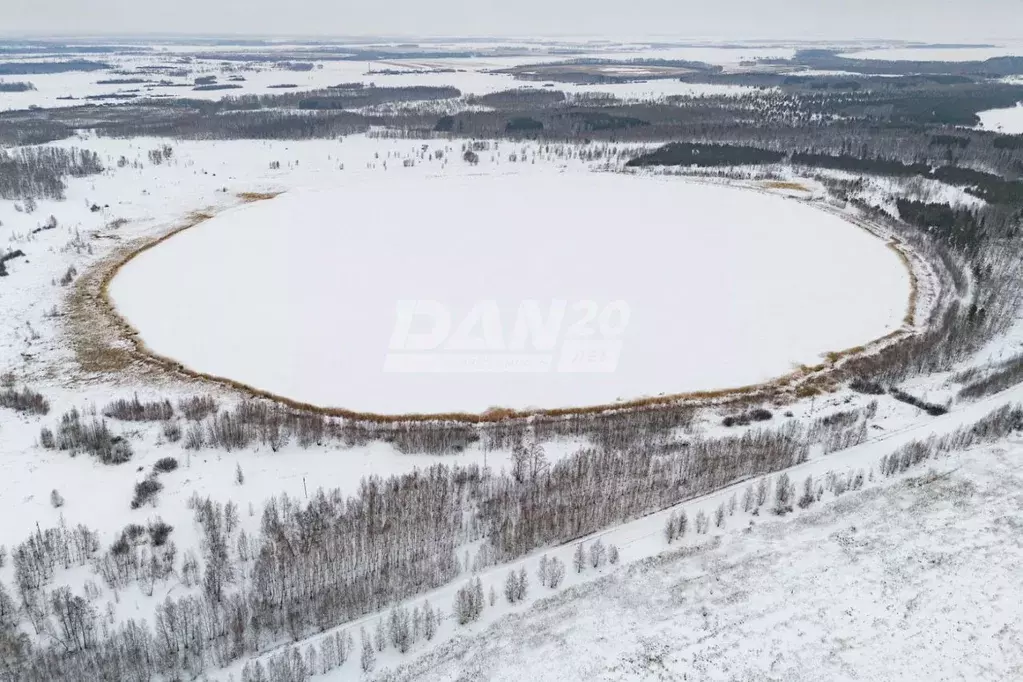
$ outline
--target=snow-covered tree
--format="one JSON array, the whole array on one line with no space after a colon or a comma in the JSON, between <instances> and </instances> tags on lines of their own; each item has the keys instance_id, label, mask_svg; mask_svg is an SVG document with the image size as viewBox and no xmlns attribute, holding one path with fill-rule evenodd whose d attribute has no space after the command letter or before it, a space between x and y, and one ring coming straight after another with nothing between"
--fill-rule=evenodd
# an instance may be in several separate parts
<instances>
[{"instance_id":1,"label":"snow-covered tree","mask_svg":"<svg viewBox=\"0 0 1023 682\"><path fill-rule=\"evenodd\" d=\"M364 628L361 631L362 644L360 660L361 669L365 673L371 672L375 666L376 660L376 654L372 645L369 637Z\"/></svg>"}]
</instances>

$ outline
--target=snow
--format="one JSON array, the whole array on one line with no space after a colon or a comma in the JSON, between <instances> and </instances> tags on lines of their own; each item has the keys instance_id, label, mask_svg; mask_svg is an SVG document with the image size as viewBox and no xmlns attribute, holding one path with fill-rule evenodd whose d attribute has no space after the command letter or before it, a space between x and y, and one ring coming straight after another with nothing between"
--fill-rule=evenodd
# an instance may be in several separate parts
<instances>
[{"instance_id":1,"label":"snow","mask_svg":"<svg viewBox=\"0 0 1023 682\"><path fill-rule=\"evenodd\" d=\"M0 201L0 244L28 254L10 262L0 292L0 373L9 369L53 403L47 417L28 417L0 409L0 498L16 511L0 519L0 545L12 546L63 519L95 528L106 549L124 526L160 516L174 527L172 538L182 552L200 547L188 500L194 494L239 504L242 529L255 534L265 500L282 492L301 500L321 487L352 495L365 475L391 476L442 463L508 468L507 450L483 452L477 445L444 457L402 455L389 445L250 448L237 452L189 451L164 441L158 424L110 423L136 450L132 463L113 468L38 447L39 432L73 407L98 411L113 398L171 399L212 392L226 409L241 399L229 389L152 372L86 373L74 362L65 319L69 289L55 283L72 264L81 273L124 246L159 236L199 209L218 216L148 252L136 287L115 283L125 313L133 299L179 325L168 338L226 356L218 314L248 314L231 350L243 370L279 377L282 359L313 365L317 353L387 352L398 287L420 291L428 283L460 302L507 294L514 304L523 298L626 296L632 311L617 372L590 378L613 381L608 400L723 383L730 377L780 374L827 351L863 342L901 323L906 297L905 270L881 241L806 202L739 188L696 184L679 178L621 177L590 172L615 168L618 161L587 161L570 145L548 154L534 144L503 143L472 168L459 159L461 141L389 140L356 135L337 142L175 142L172 160L152 166L146 154L168 140L115 140L86 136L57 143L100 151L108 170L99 176L68 180L67 201L42 201L31 216ZM485 589L500 588L509 569L526 567L532 586L524 605L487 607L481 622L461 629L449 617L454 593L470 575L407 603L429 598L447 616L434 643L419 643L408 656L384 651L377 672L410 663L397 679L850 679L1011 679L1021 676L1019 546L1020 442L1011 440L930 463L943 478L882 480L782 520L738 512L708 536L687 536L685 557L671 554L661 532L671 511L712 512L746 487L746 482L594 535L621 548L622 566L569 574L561 591L540 590L534 576L541 552L479 573ZM808 462L788 471L794 480L873 469L881 456L912 440L950 432L1023 395L1020 386L932 418L888 397L880 397L864 444L828 455L814 449ZM381 360L353 364L361 386L323 372L302 379L329 399L379 399L383 409L443 408L460 380L487 389L463 404L479 410L517 395L516 382L538 376L447 375L425 403L427 391L388 394ZM308 87L348 80L450 84L478 93L522 84L484 70L508 65L482 56L463 73L368 76L364 64L343 63L308 73L246 72L252 92L276 81ZM137 584L116 593L101 587L96 609L152 622L156 603L191 591L173 577L147 596ZM776 408L773 428L863 406L875 399L844 390ZM156 508L128 509L132 486L165 456L176 456L182 467L164 476ZM7 78L36 82L43 104L71 90L101 92L97 73ZM914 379L906 388L928 401L952 399L956 390L946 373ZM962 362L965 368L1018 353L1023 326ZM520 398L543 405L603 399L594 390L537 390ZM346 334L363 305L384 306L379 333ZM682 83L655 81L593 88L654 97ZM721 411L711 408L696 415L692 437L722 435ZM914 191L969 206L979 201L941 183L926 182ZM51 587L103 582L87 569L59 570ZM869 180L862 196L886 206L900 187ZM590 443L561 439L544 445L552 462ZM278 199L244 206L237 195L249 191L285 191ZM358 661L349 661L330 681L359 680ZM211 679L239 680L241 663L208 673ZM355 635L385 615L377 612L343 627ZM500 253L479 251L477 241L500 235ZM545 549L571 567L572 545ZM423 144L444 151L447 162L423 159ZM791 175L814 192L774 192L820 198L817 183ZM29 234L52 214L60 220L57 229ZM223 305L231 286L243 297L236 310ZM797 341L807 341L804 355L778 350ZM60 510L47 502L53 488L67 500ZM7 561L0 580L11 586L14 568ZM400 265L379 256L385 248L402 256ZM234 483L236 465L244 469L245 485ZM508 163L509 152L536 163ZM283 271L301 290L284 288ZM630 52L624 44L593 50Z\"/></svg>"},{"instance_id":2,"label":"snow","mask_svg":"<svg viewBox=\"0 0 1023 682\"><path fill-rule=\"evenodd\" d=\"M225 377L298 401L373 413L479 412L494 406L518 408L577 406L758 383L786 373L798 364L818 364L823 353L861 345L902 327L910 279L897 254L871 234L807 204L761 193L670 178L531 172L408 178L397 169L330 188L299 188L277 198L232 209L137 256L111 281L111 299L152 351L200 372ZM450 334L420 348L394 344L402 300L437 302L450 316ZM535 301L544 321L563 319L551 343L518 338L514 330L522 301ZM618 363L565 367L562 363L585 338L621 345ZM495 314L468 326L469 343L457 344L459 325L491 300ZM537 364L508 366L509 355Z\"/></svg>"},{"instance_id":3,"label":"snow","mask_svg":"<svg viewBox=\"0 0 1023 682\"><path fill-rule=\"evenodd\" d=\"M243 95L275 95L354 82L382 87L429 86L453 86L473 96L527 85L511 75L493 71L523 65L578 58L625 59L651 58L697 60L736 66L742 59L791 56L793 49L766 49L677 48L649 51L636 44L623 51L611 52L597 48L580 55L550 53L553 45L517 56L492 56L485 53L471 58L396 59L371 62L355 61L318 61L311 71L290 71L266 62L225 62L214 59L191 59L182 63L182 55L192 52L214 55L219 49L245 53L246 46L210 46L174 45L143 54L114 54L92 59L112 65L110 71L75 72L4 77L0 80L32 82L36 90L16 93L0 93L0 111L26 109L30 107L57 108L107 101L86 99L95 96L124 95L126 101L141 98L183 98L213 101ZM755 92L753 88L738 86L687 84L674 79L655 79L647 82L580 85L559 83L558 88L571 93L609 92L623 98L638 99L670 96L739 95ZM195 77L217 75L217 83L239 87L227 90L194 90L192 84ZM140 84L99 84L100 80L140 78L153 82ZM187 71L187 76L168 76L164 73L145 71L158 66ZM455 51L482 49L478 45L453 43L442 47ZM284 90L272 86L292 83L298 87ZM273 49L283 51L290 46L277 44ZM229 81L232 76L243 76L245 81ZM173 82L178 86L159 85L162 80ZM384 75L384 70L409 72ZM300 56L288 55L295 61L302 61ZM20 61L39 61L36 57Z\"/></svg>"},{"instance_id":4,"label":"snow","mask_svg":"<svg viewBox=\"0 0 1023 682\"><path fill-rule=\"evenodd\" d=\"M856 446L785 470L799 491L806 475L820 482L861 472L866 479L863 491L836 496L826 491L822 503L779 520L766 507L754 515L739 509L702 537L691 530L699 512L709 516L761 479L745 482L577 540L588 547L597 539L621 549L622 565L577 573L571 568L575 542L539 551L513 564L477 571L403 605L411 608L424 600L448 610L457 589L470 578L480 578L485 594L494 586L500 596L507 571L525 569L530 577L530 595L521 606L500 602L485 609L479 622L459 627L448 614L434 642L421 642L406 656L389 649L378 657L377 679L588 679L635 679L655 663L640 655L648 639L670 649L672 640L685 643L665 673L696 674L699 679L759 679L763 672L787 661L782 679L799 679L798 670L843 668L823 677L831 680L872 665L867 661L882 641L907 640L879 665L895 666L904 678L913 679L918 636L933 644L939 670L957 662L970 680L993 664L984 654L963 647L964 640L933 639L933 628L961 633L968 644L994 629L1010 641L1020 616L1000 606L1018 602L1012 577L1023 560L1018 541L1018 488L1023 479L1023 442L1018 439L935 458L891 480L875 472L881 457L912 441L947 434L979 420L998 407L1023 400L1023 385L957 409L939 418L924 417L887 397L871 427L884 433ZM540 588L534 580L540 557L559 558L569 568L563 585L557 592ZM689 535L669 548L662 533L668 517L683 510L689 516ZM333 682L361 679L356 660L321 678ZM364 617L340 627L356 637L361 626L371 631L383 613ZM1002 653L995 666L1016 666L1023 655L1018 646ZM883 666L866 679L891 679ZM807 643L815 641L812 660L801 658ZM833 650L837 648L855 659L844 663ZM979 527L985 531L979 540L966 532ZM733 672L741 665L751 666L744 677ZM916 577L918 568L942 570ZM908 628L913 637L900 638L900 628ZM816 416L812 407L795 419ZM224 680L240 667L222 672ZM833 642L827 633L842 632ZM829 402L842 405L841 395ZM301 643L319 643L316 636Z\"/></svg>"},{"instance_id":5,"label":"snow","mask_svg":"<svg viewBox=\"0 0 1023 682\"><path fill-rule=\"evenodd\" d=\"M980 120L979 128L1006 134L1023 134L1023 101L1012 107L982 111L978 113Z\"/></svg>"},{"instance_id":6,"label":"snow","mask_svg":"<svg viewBox=\"0 0 1023 682\"><path fill-rule=\"evenodd\" d=\"M1023 669L1021 587L1016 577L1023 567L1017 490L1023 482L1023 446L1017 442L1009 446L977 449L941 466L942 476L925 476L849 494L820 509L787 520L758 519L743 532L732 532L697 547L607 572L606 576L512 613L407 665L386 679L434 681L461 679L515 680L750 679L999 680L1017 678ZM328 680L354 679L347 670L323 677Z\"/></svg>"}]
</instances>

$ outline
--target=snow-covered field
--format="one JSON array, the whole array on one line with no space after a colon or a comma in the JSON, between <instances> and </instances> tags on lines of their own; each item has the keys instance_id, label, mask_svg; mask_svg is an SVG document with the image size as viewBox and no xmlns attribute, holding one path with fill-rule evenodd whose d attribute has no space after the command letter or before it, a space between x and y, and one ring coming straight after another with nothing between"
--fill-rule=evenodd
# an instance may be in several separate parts
<instances>
[{"instance_id":1,"label":"snow-covered field","mask_svg":"<svg viewBox=\"0 0 1023 682\"><path fill-rule=\"evenodd\" d=\"M862 345L902 327L909 293L909 275L897 254L869 232L801 202L764 193L662 177L561 173L520 164L523 171L487 169L469 176L454 170L423 178L402 176L402 168L327 189L303 189L227 211L146 251L127 264L111 282L111 299L151 350L199 372L229 378L297 401L372 413L480 412L494 406L517 408L578 406L758 383L821 360L824 353ZM526 310L531 304L543 331L526 337ZM411 328L402 322L408 301L420 303ZM575 359L583 351L608 353L595 361Z\"/></svg>"},{"instance_id":2,"label":"snow-covered field","mask_svg":"<svg viewBox=\"0 0 1023 682\"><path fill-rule=\"evenodd\" d=\"M1023 615L1017 606L1023 599L1018 575L1023 569L1020 487L1023 483L1023 443L966 452L936 471L893 484L851 493L819 509L791 519L740 519L733 523L740 531L619 570L504 617L479 632L464 636L383 679L400 680L759 680L1005 680L1023 677ZM324 679L353 679L339 674Z\"/></svg>"}]
</instances>

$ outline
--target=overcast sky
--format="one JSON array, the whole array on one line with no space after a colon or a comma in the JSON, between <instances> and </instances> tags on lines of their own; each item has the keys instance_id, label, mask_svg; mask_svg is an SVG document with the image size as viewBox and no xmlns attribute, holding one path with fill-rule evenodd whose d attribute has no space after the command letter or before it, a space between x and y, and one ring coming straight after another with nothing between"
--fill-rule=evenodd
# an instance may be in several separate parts
<instances>
[{"instance_id":1,"label":"overcast sky","mask_svg":"<svg viewBox=\"0 0 1023 682\"><path fill-rule=\"evenodd\" d=\"M2 33L106 34L151 33L292 35L524 36L579 35L616 37L665 36L688 38L898 39L932 41L1023 41L1023 0L361 0L0 0L0 29Z\"/></svg>"}]
</instances>

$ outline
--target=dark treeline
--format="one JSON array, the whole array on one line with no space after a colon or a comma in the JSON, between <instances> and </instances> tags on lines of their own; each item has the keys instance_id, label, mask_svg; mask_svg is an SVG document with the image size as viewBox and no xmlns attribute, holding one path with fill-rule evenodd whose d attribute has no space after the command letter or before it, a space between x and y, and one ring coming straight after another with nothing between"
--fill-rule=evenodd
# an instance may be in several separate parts
<instances>
[{"instance_id":1,"label":"dark treeline","mask_svg":"<svg viewBox=\"0 0 1023 682\"><path fill-rule=\"evenodd\" d=\"M1023 149L1023 134L1017 134L1015 135L1001 135L996 138L993 143L994 147L998 149L1014 150Z\"/></svg>"},{"instance_id":2,"label":"dark treeline","mask_svg":"<svg viewBox=\"0 0 1023 682\"><path fill-rule=\"evenodd\" d=\"M976 81L968 77L943 75L890 77L817 77L754 72L723 74L693 74L682 77L683 82L719 84L778 89L780 94L761 93L766 102L782 98L799 101L805 105L805 112L829 119L838 118L851 118L867 122L901 125L912 124L927 124L972 126L979 123L978 112L988 109L1011 107L1021 100L1021 88L1017 85L985 81Z\"/></svg>"},{"instance_id":3,"label":"dark treeline","mask_svg":"<svg viewBox=\"0 0 1023 682\"><path fill-rule=\"evenodd\" d=\"M268 95L243 95L235 97L227 97L215 102L199 102L180 100L173 104L177 106L201 106L206 113L248 110L293 108L306 110L315 109L327 109L331 110L354 109L389 104L420 101L427 102L442 99L460 98L461 93L457 88L445 86L419 86L385 87L366 86L360 83L342 83L335 86L316 90L308 90Z\"/></svg>"},{"instance_id":4,"label":"dark treeline","mask_svg":"<svg viewBox=\"0 0 1023 682\"><path fill-rule=\"evenodd\" d=\"M102 172L103 168L98 155L93 152L76 148L44 147L31 147L10 151L0 150L0 199L63 199L66 186L64 180L68 177L82 177Z\"/></svg>"},{"instance_id":5,"label":"dark treeline","mask_svg":"<svg viewBox=\"0 0 1023 682\"><path fill-rule=\"evenodd\" d=\"M497 71L497 73L511 74L517 79L529 81L551 81L580 84L603 84L624 83L657 79L668 79L677 78L680 74L693 72L713 74L722 71L723 67L698 61L640 58L628 60L620 60L596 58L581 58L565 61L521 65ZM617 67L631 67L628 71Z\"/></svg>"},{"instance_id":6,"label":"dark treeline","mask_svg":"<svg viewBox=\"0 0 1023 682\"><path fill-rule=\"evenodd\" d=\"M991 203L1023 204L1023 180L1008 180L994 174L966 167L941 165L937 167L925 162L906 163L897 159L859 156L846 149L840 154L796 152L786 155L772 150L743 145L670 143L663 147L630 160L626 165L632 167L675 165L704 167L728 165L753 165L774 164L786 161L796 165L884 176L907 177L919 176L933 179L964 188L970 193Z\"/></svg>"},{"instance_id":7,"label":"dark treeline","mask_svg":"<svg viewBox=\"0 0 1023 682\"><path fill-rule=\"evenodd\" d=\"M243 86L233 83L211 83L196 85L191 89L194 91L217 91L238 89L242 89Z\"/></svg>"},{"instance_id":8,"label":"dark treeline","mask_svg":"<svg viewBox=\"0 0 1023 682\"><path fill-rule=\"evenodd\" d=\"M74 129L63 123L47 120L45 114L34 112L4 115L0 112L0 144L7 146L17 146L42 144L67 138L74 134Z\"/></svg>"},{"instance_id":9,"label":"dark treeline","mask_svg":"<svg viewBox=\"0 0 1023 682\"><path fill-rule=\"evenodd\" d=\"M480 95L471 95L466 97L466 104L500 108L520 106L524 104L542 107L560 104L566 101L566 94L560 90L529 88L521 88L510 90L501 91Z\"/></svg>"},{"instance_id":10,"label":"dark treeline","mask_svg":"<svg viewBox=\"0 0 1023 682\"><path fill-rule=\"evenodd\" d=\"M970 61L960 62L860 59L841 56L833 50L821 49L799 50L792 60L765 60L765 63L801 66L823 70L835 70L856 73L888 75L955 75L978 76L995 78L1023 74L1023 58L1010 56L992 58L982 61Z\"/></svg>"},{"instance_id":11,"label":"dark treeline","mask_svg":"<svg viewBox=\"0 0 1023 682\"><path fill-rule=\"evenodd\" d=\"M455 87L409 86L400 88L362 88L357 90L341 91L319 95L307 95L298 99L296 106L301 110L316 109L325 109L334 110L359 108L397 102L427 101L458 98L462 93Z\"/></svg>"},{"instance_id":12,"label":"dark treeline","mask_svg":"<svg viewBox=\"0 0 1023 682\"><path fill-rule=\"evenodd\" d=\"M478 56L474 52L456 51L444 51L420 49L361 48L351 45L334 47L318 45L313 48L307 48L295 51L281 50L274 48L267 51L223 52L198 52L189 54L192 58L220 62L228 61L243 62L264 62L275 65L280 64L282 59L289 60L344 61L367 62L386 60L407 60L462 59Z\"/></svg>"},{"instance_id":13,"label":"dark treeline","mask_svg":"<svg viewBox=\"0 0 1023 682\"><path fill-rule=\"evenodd\" d=\"M369 129L370 121L367 117L349 112L311 112L305 114L266 110L229 112L219 115L207 115L194 110L171 120L143 119L99 127L97 131L102 134L119 137L162 136L189 139L265 139L286 140L335 138L364 132Z\"/></svg>"},{"instance_id":14,"label":"dark treeline","mask_svg":"<svg viewBox=\"0 0 1023 682\"><path fill-rule=\"evenodd\" d=\"M913 87L922 87L973 83L977 82L974 78L962 75L935 74L931 75L880 76L847 74L828 76L816 75L812 76L764 71L739 72L722 73L701 72L684 75L678 79L683 82L728 85L738 85L765 88L781 88L795 92L802 91L844 91L902 89Z\"/></svg>"},{"instance_id":15,"label":"dark treeline","mask_svg":"<svg viewBox=\"0 0 1023 682\"><path fill-rule=\"evenodd\" d=\"M90 71L105 70L111 68L109 64L85 60L68 60L62 61L18 62L0 62L0 75L30 75L62 73L76 71Z\"/></svg>"},{"instance_id":16,"label":"dark treeline","mask_svg":"<svg viewBox=\"0 0 1023 682\"><path fill-rule=\"evenodd\" d=\"M920 228L932 230L936 238L944 240L953 246L977 244L980 240L978 233L982 228L975 211L963 208L956 208L946 204L926 203L899 198L895 202L901 219Z\"/></svg>"},{"instance_id":17,"label":"dark treeline","mask_svg":"<svg viewBox=\"0 0 1023 682\"><path fill-rule=\"evenodd\" d=\"M20 81L0 81L0 92L12 93L19 92L33 91L36 89L33 83Z\"/></svg>"},{"instance_id":18,"label":"dark treeline","mask_svg":"<svg viewBox=\"0 0 1023 682\"><path fill-rule=\"evenodd\" d=\"M715 144L671 143L658 149L630 160L625 166L630 167L659 166L671 165L704 167L769 164L778 164L786 158L783 153L747 146Z\"/></svg>"},{"instance_id":19,"label":"dark treeline","mask_svg":"<svg viewBox=\"0 0 1023 682\"><path fill-rule=\"evenodd\" d=\"M23 41L19 40L13 43L6 41L0 42L0 55L36 56L43 58L58 54L143 54L152 52L152 48L140 46L110 45L93 45L69 44L43 39L41 40Z\"/></svg>"}]
</instances>

